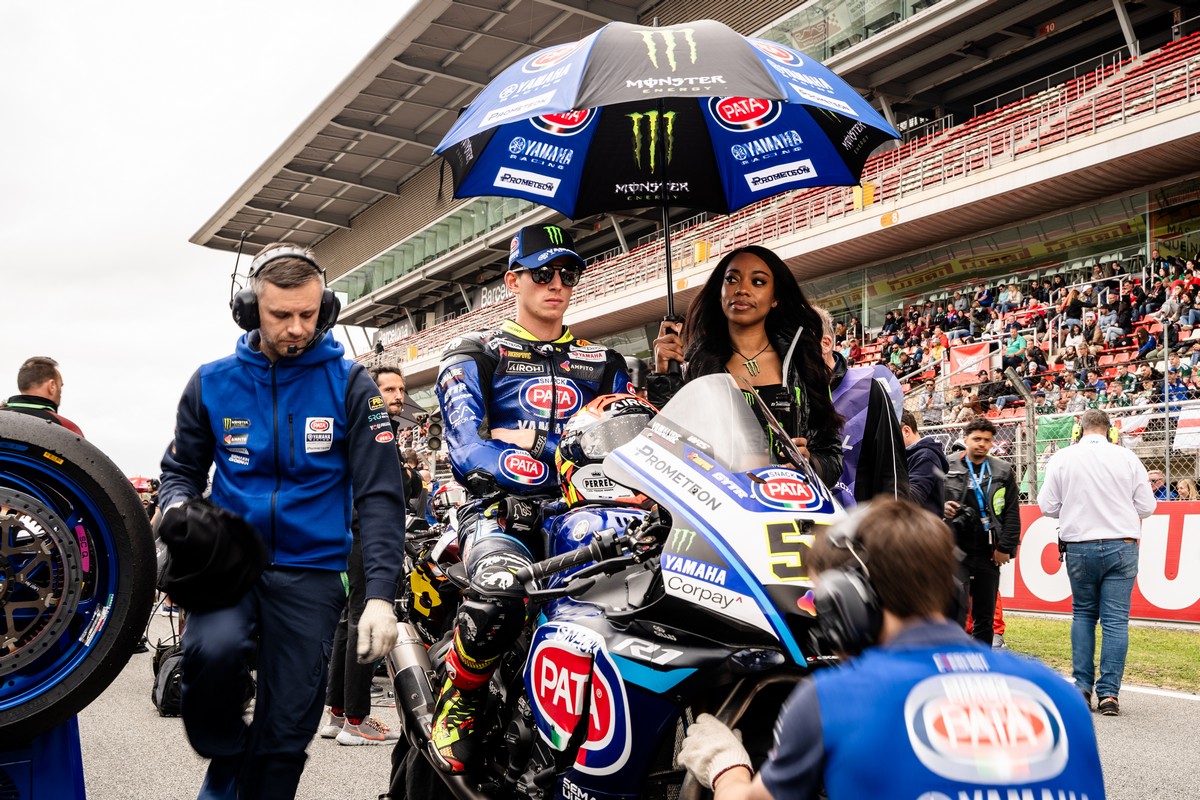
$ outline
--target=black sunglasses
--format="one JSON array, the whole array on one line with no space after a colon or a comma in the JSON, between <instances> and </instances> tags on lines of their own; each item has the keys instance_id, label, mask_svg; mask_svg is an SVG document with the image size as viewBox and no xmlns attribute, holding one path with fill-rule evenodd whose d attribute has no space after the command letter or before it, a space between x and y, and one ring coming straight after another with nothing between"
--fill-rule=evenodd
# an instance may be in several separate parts
<instances>
[{"instance_id":1,"label":"black sunglasses","mask_svg":"<svg viewBox=\"0 0 1200 800\"><path fill-rule=\"evenodd\" d=\"M525 268L516 271L528 272L534 283L541 285L550 284L553 280L555 270L559 273L562 283L566 287L574 287L579 281L582 275L582 269L577 266L559 267L542 266L534 268Z\"/></svg>"}]
</instances>

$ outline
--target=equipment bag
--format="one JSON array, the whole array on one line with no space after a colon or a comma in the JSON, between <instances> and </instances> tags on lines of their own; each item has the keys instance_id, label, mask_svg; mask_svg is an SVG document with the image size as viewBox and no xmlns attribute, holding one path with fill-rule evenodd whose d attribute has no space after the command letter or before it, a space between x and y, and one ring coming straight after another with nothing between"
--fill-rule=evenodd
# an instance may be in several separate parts
<instances>
[{"instance_id":1,"label":"equipment bag","mask_svg":"<svg viewBox=\"0 0 1200 800\"><path fill-rule=\"evenodd\" d=\"M181 689L183 653L181 644L175 643L156 652L153 660L154 672L154 681L152 685L151 698L161 717L178 717L181 712Z\"/></svg>"}]
</instances>

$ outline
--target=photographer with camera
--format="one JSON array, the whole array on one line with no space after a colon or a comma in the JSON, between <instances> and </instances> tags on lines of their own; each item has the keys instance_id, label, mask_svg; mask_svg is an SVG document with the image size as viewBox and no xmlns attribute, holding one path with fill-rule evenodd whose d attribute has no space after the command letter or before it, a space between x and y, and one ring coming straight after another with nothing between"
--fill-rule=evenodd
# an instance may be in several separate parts
<instances>
[{"instance_id":1,"label":"photographer with camera","mask_svg":"<svg viewBox=\"0 0 1200 800\"><path fill-rule=\"evenodd\" d=\"M965 553L963 565L968 574L974 638L991 647L994 634L992 625L1001 567L1015 556L1020 539L1019 494L1014 470L1007 462L989 455L997 429L991 421L983 417L977 417L966 424L962 433L966 451L949 456L950 467L945 480L945 501L943 514L954 533L956 545Z\"/></svg>"}]
</instances>

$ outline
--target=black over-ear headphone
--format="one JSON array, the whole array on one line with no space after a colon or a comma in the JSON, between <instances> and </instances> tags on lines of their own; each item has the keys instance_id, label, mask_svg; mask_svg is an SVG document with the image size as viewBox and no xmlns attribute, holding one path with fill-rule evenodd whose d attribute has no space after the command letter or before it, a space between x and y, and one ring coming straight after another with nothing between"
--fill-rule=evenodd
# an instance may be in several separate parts
<instances>
[{"instance_id":1,"label":"black over-ear headphone","mask_svg":"<svg viewBox=\"0 0 1200 800\"><path fill-rule=\"evenodd\" d=\"M312 265L319 273L324 284L326 272L317 264L313 255L307 248L289 244L283 244L270 247L260 252L253 261L248 276L248 280L256 275L272 261L287 257L300 259ZM260 317L257 294L248 286L236 292L230 303L233 319L240 328L247 331L252 331L260 327ZM335 325L340 311L340 302L332 290L326 285L322 293L316 328L310 344L319 341L323 335Z\"/></svg>"},{"instance_id":2,"label":"black over-ear headphone","mask_svg":"<svg viewBox=\"0 0 1200 800\"><path fill-rule=\"evenodd\" d=\"M859 653L877 641L882 625L882 611L878 597L869 580L869 573L866 563L868 553L856 534L861 513L852 515L828 531L829 542L836 548L848 550L853 558L841 566L821 572L814 590L814 600L819 628L828 642L835 650L852 655Z\"/></svg>"}]
</instances>

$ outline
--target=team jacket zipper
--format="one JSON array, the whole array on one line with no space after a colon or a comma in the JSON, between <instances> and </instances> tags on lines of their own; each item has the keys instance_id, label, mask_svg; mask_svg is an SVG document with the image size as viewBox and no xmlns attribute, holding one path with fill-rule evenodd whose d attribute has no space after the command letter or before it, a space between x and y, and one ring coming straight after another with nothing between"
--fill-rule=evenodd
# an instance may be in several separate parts
<instances>
[{"instance_id":1,"label":"team jacket zipper","mask_svg":"<svg viewBox=\"0 0 1200 800\"><path fill-rule=\"evenodd\" d=\"M279 420L277 386L277 372L278 362L270 364L269 370L271 375L274 460L276 478L275 487L271 495L270 516L269 546L272 566L276 560L276 532L277 498L281 488L282 478L279 447Z\"/></svg>"}]
</instances>

